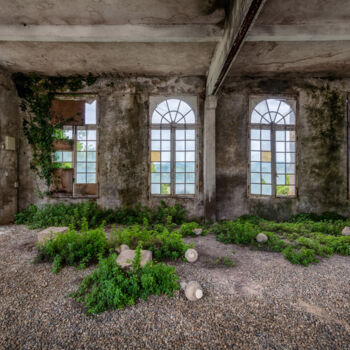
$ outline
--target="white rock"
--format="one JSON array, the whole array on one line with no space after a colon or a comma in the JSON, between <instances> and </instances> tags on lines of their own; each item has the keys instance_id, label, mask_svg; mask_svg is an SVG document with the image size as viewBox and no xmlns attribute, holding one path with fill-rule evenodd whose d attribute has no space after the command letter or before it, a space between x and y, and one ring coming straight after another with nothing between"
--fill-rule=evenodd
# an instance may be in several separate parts
<instances>
[{"instance_id":1,"label":"white rock","mask_svg":"<svg viewBox=\"0 0 350 350\"><path fill-rule=\"evenodd\" d=\"M188 300L193 301L195 301L201 299L203 296L203 291L201 287L198 282L194 281L191 281L186 285L185 290L185 294Z\"/></svg>"},{"instance_id":2,"label":"white rock","mask_svg":"<svg viewBox=\"0 0 350 350\"><path fill-rule=\"evenodd\" d=\"M195 235L201 235L203 231L203 229L201 228L195 228L193 231L194 234L195 232Z\"/></svg>"},{"instance_id":3,"label":"white rock","mask_svg":"<svg viewBox=\"0 0 350 350\"><path fill-rule=\"evenodd\" d=\"M188 262L195 262L198 258L198 254L196 250L192 248L189 248L185 253L185 258L186 258Z\"/></svg>"},{"instance_id":4,"label":"white rock","mask_svg":"<svg viewBox=\"0 0 350 350\"><path fill-rule=\"evenodd\" d=\"M268 241L268 237L263 233L259 233L256 237L256 241L260 243L262 243Z\"/></svg>"},{"instance_id":5,"label":"white rock","mask_svg":"<svg viewBox=\"0 0 350 350\"><path fill-rule=\"evenodd\" d=\"M130 249L126 250L123 250L119 255L116 260L117 264L123 268L131 266L135 257L135 250L131 250ZM140 266L142 267L148 262L152 260L152 252L148 250L141 250L141 259Z\"/></svg>"},{"instance_id":6,"label":"white rock","mask_svg":"<svg viewBox=\"0 0 350 350\"><path fill-rule=\"evenodd\" d=\"M187 282L183 281L181 283L180 281L180 286L182 290L185 290L187 285Z\"/></svg>"},{"instance_id":7,"label":"white rock","mask_svg":"<svg viewBox=\"0 0 350 350\"><path fill-rule=\"evenodd\" d=\"M56 235L65 233L68 229L68 227L50 227L46 229L37 233L37 241L40 243L42 243L47 240L51 238L54 238Z\"/></svg>"},{"instance_id":8,"label":"white rock","mask_svg":"<svg viewBox=\"0 0 350 350\"><path fill-rule=\"evenodd\" d=\"M347 226L346 225L342 231L342 235L345 236L350 236L350 227Z\"/></svg>"},{"instance_id":9,"label":"white rock","mask_svg":"<svg viewBox=\"0 0 350 350\"><path fill-rule=\"evenodd\" d=\"M119 246L119 251L122 252L125 250L130 250L129 246L125 244L121 244L120 248Z\"/></svg>"}]
</instances>

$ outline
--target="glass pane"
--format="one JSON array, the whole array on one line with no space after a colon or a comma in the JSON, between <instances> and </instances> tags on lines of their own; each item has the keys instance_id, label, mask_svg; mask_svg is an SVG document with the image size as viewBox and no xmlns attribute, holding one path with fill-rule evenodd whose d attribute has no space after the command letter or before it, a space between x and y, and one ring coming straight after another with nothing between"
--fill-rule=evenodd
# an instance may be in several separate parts
<instances>
[{"instance_id":1,"label":"glass pane","mask_svg":"<svg viewBox=\"0 0 350 350\"><path fill-rule=\"evenodd\" d=\"M87 139L90 140L96 140L96 130L88 130L87 133Z\"/></svg>"},{"instance_id":2,"label":"glass pane","mask_svg":"<svg viewBox=\"0 0 350 350\"><path fill-rule=\"evenodd\" d=\"M285 141L285 131L276 131L276 140L279 141Z\"/></svg>"},{"instance_id":3,"label":"glass pane","mask_svg":"<svg viewBox=\"0 0 350 350\"><path fill-rule=\"evenodd\" d=\"M86 151L87 145L86 141L78 141L77 144L77 151Z\"/></svg>"},{"instance_id":4,"label":"glass pane","mask_svg":"<svg viewBox=\"0 0 350 350\"><path fill-rule=\"evenodd\" d=\"M84 140L82 141L86 140L87 134L86 130L78 130L77 133L77 139L80 140Z\"/></svg>"},{"instance_id":5,"label":"glass pane","mask_svg":"<svg viewBox=\"0 0 350 350\"><path fill-rule=\"evenodd\" d=\"M184 140L185 138L185 130L176 130L175 135L176 133L176 140Z\"/></svg>"},{"instance_id":6,"label":"glass pane","mask_svg":"<svg viewBox=\"0 0 350 350\"><path fill-rule=\"evenodd\" d=\"M270 151L271 149L271 142L269 141L262 141L261 144L261 149L264 151Z\"/></svg>"},{"instance_id":7,"label":"glass pane","mask_svg":"<svg viewBox=\"0 0 350 350\"><path fill-rule=\"evenodd\" d=\"M185 118L185 123L190 124L194 124L195 122L195 116L193 111L191 111L185 116L184 120Z\"/></svg>"},{"instance_id":8,"label":"glass pane","mask_svg":"<svg viewBox=\"0 0 350 350\"><path fill-rule=\"evenodd\" d=\"M183 162L176 162L176 172L185 172L185 163ZM188 164L192 164L190 163L186 163L186 167Z\"/></svg>"},{"instance_id":9,"label":"glass pane","mask_svg":"<svg viewBox=\"0 0 350 350\"><path fill-rule=\"evenodd\" d=\"M190 161L191 162L195 161L195 152L186 152L186 161Z\"/></svg>"},{"instance_id":10,"label":"glass pane","mask_svg":"<svg viewBox=\"0 0 350 350\"><path fill-rule=\"evenodd\" d=\"M95 173L96 171L96 163L87 163L87 172L91 173Z\"/></svg>"},{"instance_id":11,"label":"glass pane","mask_svg":"<svg viewBox=\"0 0 350 350\"><path fill-rule=\"evenodd\" d=\"M78 161L77 166L77 172L80 173L85 173L86 171L86 163L79 163Z\"/></svg>"},{"instance_id":12,"label":"glass pane","mask_svg":"<svg viewBox=\"0 0 350 350\"><path fill-rule=\"evenodd\" d=\"M283 163L277 163L276 165L276 169L277 173L285 173L285 164Z\"/></svg>"},{"instance_id":13,"label":"glass pane","mask_svg":"<svg viewBox=\"0 0 350 350\"><path fill-rule=\"evenodd\" d=\"M260 130L256 129L251 129L251 139L255 139L258 140L260 139Z\"/></svg>"},{"instance_id":14,"label":"glass pane","mask_svg":"<svg viewBox=\"0 0 350 350\"><path fill-rule=\"evenodd\" d=\"M271 163L269 162L264 162L262 163L261 164L261 171L264 172L271 172Z\"/></svg>"},{"instance_id":15,"label":"glass pane","mask_svg":"<svg viewBox=\"0 0 350 350\"><path fill-rule=\"evenodd\" d=\"M180 151L185 150L185 141L176 141L176 150Z\"/></svg>"},{"instance_id":16,"label":"glass pane","mask_svg":"<svg viewBox=\"0 0 350 350\"><path fill-rule=\"evenodd\" d=\"M262 173L261 178L261 183L264 184L269 184L273 183L271 181L271 174L269 173Z\"/></svg>"},{"instance_id":17,"label":"glass pane","mask_svg":"<svg viewBox=\"0 0 350 350\"><path fill-rule=\"evenodd\" d=\"M62 131L63 133L63 137L66 139L73 139L73 131L71 126L64 126Z\"/></svg>"},{"instance_id":18,"label":"glass pane","mask_svg":"<svg viewBox=\"0 0 350 350\"><path fill-rule=\"evenodd\" d=\"M186 184L186 194L195 194L195 185L193 184Z\"/></svg>"},{"instance_id":19,"label":"glass pane","mask_svg":"<svg viewBox=\"0 0 350 350\"><path fill-rule=\"evenodd\" d=\"M151 193L154 194L160 194L160 184L152 184L151 187Z\"/></svg>"},{"instance_id":20,"label":"glass pane","mask_svg":"<svg viewBox=\"0 0 350 350\"><path fill-rule=\"evenodd\" d=\"M295 141L296 139L295 135L295 131L287 131L286 134L286 140L289 141Z\"/></svg>"},{"instance_id":21,"label":"glass pane","mask_svg":"<svg viewBox=\"0 0 350 350\"><path fill-rule=\"evenodd\" d=\"M286 151L289 152L295 152L295 142L286 142Z\"/></svg>"},{"instance_id":22,"label":"glass pane","mask_svg":"<svg viewBox=\"0 0 350 350\"><path fill-rule=\"evenodd\" d=\"M287 174L289 175L286 175L287 180L287 184L295 185L295 175L293 175Z\"/></svg>"},{"instance_id":23,"label":"glass pane","mask_svg":"<svg viewBox=\"0 0 350 350\"><path fill-rule=\"evenodd\" d=\"M63 161L63 157L62 152L57 151L55 152L54 153L54 162L61 162Z\"/></svg>"},{"instance_id":24,"label":"glass pane","mask_svg":"<svg viewBox=\"0 0 350 350\"><path fill-rule=\"evenodd\" d=\"M151 164L151 171L152 173L156 172L160 172L161 165L162 164L158 162L154 162L152 163Z\"/></svg>"},{"instance_id":25,"label":"glass pane","mask_svg":"<svg viewBox=\"0 0 350 350\"><path fill-rule=\"evenodd\" d=\"M276 153L276 161L279 162L285 162L285 153Z\"/></svg>"},{"instance_id":26,"label":"glass pane","mask_svg":"<svg viewBox=\"0 0 350 350\"><path fill-rule=\"evenodd\" d=\"M170 140L170 130L162 130L161 132L162 140Z\"/></svg>"},{"instance_id":27,"label":"glass pane","mask_svg":"<svg viewBox=\"0 0 350 350\"><path fill-rule=\"evenodd\" d=\"M260 173L251 173L251 183L260 183L261 180Z\"/></svg>"},{"instance_id":28,"label":"glass pane","mask_svg":"<svg viewBox=\"0 0 350 350\"><path fill-rule=\"evenodd\" d=\"M96 152L87 152L87 161L94 162L96 161Z\"/></svg>"},{"instance_id":29,"label":"glass pane","mask_svg":"<svg viewBox=\"0 0 350 350\"><path fill-rule=\"evenodd\" d=\"M164 150L166 151L170 151L171 147L170 149L171 145L170 147L170 141L162 141L161 145L163 152Z\"/></svg>"},{"instance_id":30,"label":"glass pane","mask_svg":"<svg viewBox=\"0 0 350 350\"><path fill-rule=\"evenodd\" d=\"M261 132L261 139L264 140L270 140L271 138L271 134L270 130L266 130L262 129Z\"/></svg>"},{"instance_id":31,"label":"glass pane","mask_svg":"<svg viewBox=\"0 0 350 350\"><path fill-rule=\"evenodd\" d=\"M170 194L170 184L161 184L161 194Z\"/></svg>"},{"instance_id":32,"label":"glass pane","mask_svg":"<svg viewBox=\"0 0 350 350\"><path fill-rule=\"evenodd\" d=\"M261 193L260 188L260 184L252 184L251 187L251 194L253 194L260 195Z\"/></svg>"},{"instance_id":33,"label":"glass pane","mask_svg":"<svg viewBox=\"0 0 350 350\"><path fill-rule=\"evenodd\" d=\"M176 161L184 161L185 159L185 152L176 152Z\"/></svg>"},{"instance_id":34,"label":"glass pane","mask_svg":"<svg viewBox=\"0 0 350 350\"><path fill-rule=\"evenodd\" d=\"M179 108L179 112L183 115L187 114L191 109L191 108L186 102L182 101L181 102Z\"/></svg>"},{"instance_id":35,"label":"glass pane","mask_svg":"<svg viewBox=\"0 0 350 350\"><path fill-rule=\"evenodd\" d=\"M154 183L160 183L160 173L152 173L151 176L151 182Z\"/></svg>"},{"instance_id":36,"label":"glass pane","mask_svg":"<svg viewBox=\"0 0 350 350\"><path fill-rule=\"evenodd\" d=\"M272 193L272 186L270 185L264 185L264 183L261 187L262 195L271 195Z\"/></svg>"},{"instance_id":37,"label":"glass pane","mask_svg":"<svg viewBox=\"0 0 350 350\"><path fill-rule=\"evenodd\" d=\"M88 141L87 144L87 149L90 151L96 151L96 141Z\"/></svg>"},{"instance_id":38,"label":"glass pane","mask_svg":"<svg viewBox=\"0 0 350 350\"><path fill-rule=\"evenodd\" d=\"M161 182L164 183L169 183L171 182L170 173L161 173Z\"/></svg>"},{"instance_id":39,"label":"glass pane","mask_svg":"<svg viewBox=\"0 0 350 350\"><path fill-rule=\"evenodd\" d=\"M91 104L87 103L85 103L85 124L96 124L96 101L93 101Z\"/></svg>"},{"instance_id":40,"label":"glass pane","mask_svg":"<svg viewBox=\"0 0 350 350\"><path fill-rule=\"evenodd\" d=\"M162 151L161 154L161 161L164 162L169 162L171 159L171 154L170 152L166 152Z\"/></svg>"},{"instance_id":41,"label":"glass pane","mask_svg":"<svg viewBox=\"0 0 350 350\"><path fill-rule=\"evenodd\" d=\"M283 142L276 142L276 151L279 152L285 152L285 143Z\"/></svg>"},{"instance_id":42,"label":"glass pane","mask_svg":"<svg viewBox=\"0 0 350 350\"><path fill-rule=\"evenodd\" d=\"M178 194L185 194L185 185L183 184L176 184L175 187L175 193Z\"/></svg>"},{"instance_id":43,"label":"glass pane","mask_svg":"<svg viewBox=\"0 0 350 350\"><path fill-rule=\"evenodd\" d=\"M154 111L152 115L152 123L155 124L160 124L161 122L162 117L155 111Z\"/></svg>"},{"instance_id":44,"label":"glass pane","mask_svg":"<svg viewBox=\"0 0 350 350\"><path fill-rule=\"evenodd\" d=\"M176 183L184 183L185 181L185 174L183 173L176 173L175 177Z\"/></svg>"},{"instance_id":45,"label":"glass pane","mask_svg":"<svg viewBox=\"0 0 350 350\"><path fill-rule=\"evenodd\" d=\"M195 174L193 173L186 173L186 183L195 183Z\"/></svg>"},{"instance_id":46,"label":"glass pane","mask_svg":"<svg viewBox=\"0 0 350 350\"><path fill-rule=\"evenodd\" d=\"M259 152L260 148L260 141L253 141L252 139L251 144L251 150L258 150Z\"/></svg>"},{"instance_id":47,"label":"glass pane","mask_svg":"<svg viewBox=\"0 0 350 350\"><path fill-rule=\"evenodd\" d=\"M277 175L276 180L277 185L283 185L287 182L285 182L285 177L284 173L283 175L279 174L281 175Z\"/></svg>"},{"instance_id":48,"label":"glass pane","mask_svg":"<svg viewBox=\"0 0 350 350\"><path fill-rule=\"evenodd\" d=\"M271 162L271 152L266 151L262 151L264 152L261 152L261 158L263 162Z\"/></svg>"},{"instance_id":49,"label":"glass pane","mask_svg":"<svg viewBox=\"0 0 350 350\"><path fill-rule=\"evenodd\" d=\"M161 147L159 146L161 145L160 141L152 141L151 144L151 150L158 151L160 151Z\"/></svg>"},{"instance_id":50,"label":"glass pane","mask_svg":"<svg viewBox=\"0 0 350 350\"><path fill-rule=\"evenodd\" d=\"M160 152L158 151L153 151L155 152L151 152L151 161L154 162L159 162L160 160Z\"/></svg>"},{"instance_id":51,"label":"glass pane","mask_svg":"<svg viewBox=\"0 0 350 350\"><path fill-rule=\"evenodd\" d=\"M151 132L151 139L154 140L160 140L161 136L161 131L158 129L152 129Z\"/></svg>"},{"instance_id":52,"label":"glass pane","mask_svg":"<svg viewBox=\"0 0 350 350\"><path fill-rule=\"evenodd\" d=\"M264 114L269 112L268 111L267 105L265 100L261 102L255 107L255 109L259 114L264 115Z\"/></svg>"},{"instance_id":53,"label":"glass pane","mask_svg":"<svg viewBox=\"0 0 350 350\"><path fill-rule=\"evenodd\" d=\"M87 176L87 183L96 183L96 174L94 173L88 173Z\"/></svg>"},{"instance_id":54,"label":"glass pane","mask_svg":"<svg viewBox=\"0 0 350 350\"><path fill-rule=\"evenodd\" d=\"M82 162L86 161L86 152L77 152L77 160L78 162Z\"/></svg>"},{"instance_id":55,"label":"glass pane","mask_svg":"<svg viewBox=\"0 0 350 350\"><path fill-rule=\"evenodd\" d=\"M252 151L251 154L251 160L254 161L260 161L260 152L256 152Z\"/></svg>"},{"instance_id":56,"label":"glass pane","mask_svg":"<svg viewBox=\"0 0 350 350\"><path fill-rule=\"evenodd\" d=\"M286 173L290 174L294 174L295 172L295 164L286 164Z\"/></svg>"},{"instance_id":57,"label":"glass pane","mask_svg":"<svg viewBox=\"0 0 350 350\"><path fill-rule=\"evenodd\" d=\"M261 117L255 110L252 112L251 119L251 123L255 124L259 124L261 119Z\"/></svg>"},{"instance_id":58,"label":"glass pane","mask_svg":"<svg viewBox=\"0 0 350 350\"><path fill-rule=\"evenodd\" d=\"M80 183L86 183L86 174L79 174L78 172L77 177L77 181L78 185Z\"/></svg>"},{"instance_id":59,"label":"glass pane","mask_svg":"<svg viewBox=\"0 0 350 350\"><path fill-rule=\"evenodd\" d=\"M186 139L189 140L195 140L195 130L193 130L189 129L191 130L186 130Z\"/></svg>"},{"instance_id":60,"label":"glass pane","mask_svg":"<svg viewBox=\"0 0 350 350\"><path fill-rule=\"evenodd\" d=\"M252 162L251 165L251 171L254 172L260 172L260 162Z\"/></svg>"},{"instance_id":61,"label":"glass pane","mask_svg":"<svg viewBox=\"0 0 350 350\"><path fill-rule=\"evenodd\" d=\"M171 168L171 163L169 162L162 162L161 165L161 171L164 172L170 172Z\"/></svg>"},{"instance_id":62,"label":"glass pane","mask_svg":"<svg viewBox=\"0 0 350 350\"><path fill-rule=\"evenodd\" d=\"M289 163L295 163L295 153L286 153L286 162Z\"/></svg>"},{"instance_id":63,"label":"glass pane","mask_svg":"<svg viewBox=\"0 0 350 350\"><path fill-rule=\"evenodd\" d=\"M194 151L195 149L195 141L186 141L186 150Z\"/></svg>"},{"instance_id":64,"label":"glass pane","mask_svg":"<svg viewBox=\"0 0 350 350\"><path fill-rule=\"evenodd\" d=\"M268 106L270 111L275 112L277 112L279 109L280 104L280 100L273 99L269 99L267 100Z\"/></svg>"},{"instance_id":65,"label":"glass pane","mask_svg":"<svg viewBox=\"0 0 350 350\"><path fill-rule=\"evenodd\" d=\"M195 162L186 162L186 172L195 172Z\"/></svg>"}]
</instances>

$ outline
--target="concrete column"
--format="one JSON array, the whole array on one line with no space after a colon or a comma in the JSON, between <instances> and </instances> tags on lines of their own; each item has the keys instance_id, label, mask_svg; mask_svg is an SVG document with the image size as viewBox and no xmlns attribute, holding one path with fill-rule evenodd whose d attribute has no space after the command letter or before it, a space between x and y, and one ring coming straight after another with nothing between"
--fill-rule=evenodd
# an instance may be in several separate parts
<instances>
[{"instance_id":1,"label":"concrete column","mask_svg":"<svg viewBox=\"0 0 350 350\"><path fill-rule=\"evenodd\" d=\"M215 128L217 97L212 95L206 97L204 115L204 130L203 137L204 151L203 156L204 162L204 196L205 216L206 220L216 220L216 171L215 136L216 133Z\"/></svg>"}]
</instances>

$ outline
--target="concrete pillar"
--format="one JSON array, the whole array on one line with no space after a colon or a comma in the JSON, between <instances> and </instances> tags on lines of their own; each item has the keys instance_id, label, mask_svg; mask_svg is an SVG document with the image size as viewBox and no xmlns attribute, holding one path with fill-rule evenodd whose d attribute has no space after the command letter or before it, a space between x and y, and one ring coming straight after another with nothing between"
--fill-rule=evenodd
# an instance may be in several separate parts
<instances>
[{"instance_id":1,"label":"concrete pillar","mask_svg":"<svg viewBox=\"0 0 350 350\"><path fill-rule=\"evenodd\" d=\"M204 161L204 196L205 216L206 220L216 220L216 173L215 140L215 128L217 97L212 95L206 97L205 103L204 118L204 135L203 139L204 149L203 157Z\"/></svg>"}]
</instances>

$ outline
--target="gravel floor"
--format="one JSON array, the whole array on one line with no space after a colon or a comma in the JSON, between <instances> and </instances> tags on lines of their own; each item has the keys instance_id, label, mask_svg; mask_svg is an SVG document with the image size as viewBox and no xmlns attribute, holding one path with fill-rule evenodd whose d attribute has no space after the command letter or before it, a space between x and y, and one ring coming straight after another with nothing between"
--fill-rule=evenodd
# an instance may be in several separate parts
<instances>
[{"instance_id":1,"label":"gravel floor","mask_svg":"<svg viewBox=\"0 0 350 350\"><path fill-rule=\"evenodd\" d=\"M211 236L193 238L201 258L194 264L177 263L176 267L181 280L197 280L204 288L204 298L197 302L187 302L182 292L177 292L174 298L162 297L151 297L147 302L141 301L134 307L87 317L82 307L66 295L76 289L80 280L94 267L81 271L71 268L65 268L57 275L52 274L50 264L34 265L30 263L35 254L34 244L37 231L31 231L22 226L1 226L0 234L0 349L244 349L350 349L350 258L337 256L306 268L292 265L279 254L255 251L248 248L221 244ZM228 255L237 264L233 267L215 264L215 259Z\"/></svg>"}]
</instances>

